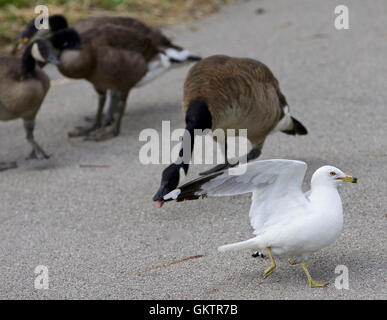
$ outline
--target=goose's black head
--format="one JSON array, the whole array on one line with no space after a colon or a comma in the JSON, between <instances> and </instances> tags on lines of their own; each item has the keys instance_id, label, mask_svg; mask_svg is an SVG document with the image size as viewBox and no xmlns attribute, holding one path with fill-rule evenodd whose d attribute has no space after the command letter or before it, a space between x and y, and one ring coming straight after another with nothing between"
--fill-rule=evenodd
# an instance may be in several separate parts
<instances>
[{"instance_id":1,"label":"goose's black head","mask_svg":"<svg viewBox=\"0 0 387 320\"><path fill-rule=\"evenodd\" d=\"M67 28L54 33L49 39L52 44L53 47L58 50L61 51L68 49L80 49L81 47L81 39L79 35L74 29L68 28Z\"/></svg>"},{"instance_id":2,"label":"goose's black head","mask_svg":"<svg viewBox=\"0 0 387 320\"><path fill-rule=\"evenodd\" d=\"M59 62L53 51L50 43L46 40L37 39L33 42L26 48L22 57L22 78L25 79L36 76L35 70L35 66L36 62L41 68L47 63L51 63L59 66Z\"/></svg>"},{"instance_id":3,"label":"goose's black head","mask_svg":"<svg viewBox=\"0 0 387 320\"><path fill-rule=\"evenodd\" d=\"M43 30L45 29L38 30L35 24L35 19L32 19L28 24L24 30L17 36L17 40L22 43L26 43L30 40L39 32L40 32L40 36L39 34L38 38L45 38L45 35L62 30L68 28L68 24L66 18L62 15L51 15L53 16L49 16L48 21L49 29L47 30Z\"/></svg>"},{"instance_id":4,"label":"goose's black head","mask_svg":"<svg viewBox=\"0 0 387 320\"><path fill-rule=\"evenodd\" d=\"M156 206L160 209L164 202L163 197L170 192L176 189L179 183L180 177L180 172L182 167L178 165L173 163L165 169L164 170L162 174L162 177L160 186L156 194L154 195L153 200L157 202Z\"/></svg>"}]
</instances>

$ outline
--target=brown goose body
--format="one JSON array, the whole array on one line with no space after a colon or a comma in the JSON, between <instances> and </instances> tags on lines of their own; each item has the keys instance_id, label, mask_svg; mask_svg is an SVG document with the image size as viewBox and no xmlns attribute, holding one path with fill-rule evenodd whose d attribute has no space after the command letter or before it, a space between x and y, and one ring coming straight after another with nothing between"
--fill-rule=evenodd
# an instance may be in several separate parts
<instances>
[{"instance_id":1,"label":"brown goose body","mask_svg":"<svg viewBox=\"0 0 387 320\"><path fill-rule=\"evenodd\" d=\"M38 67L36 67L35 76L22 80L22 72L21 65L23 60L19 57L12 57L4 56L0 58L0 79L6 79L6 81L0 81L0 120L5 121L21 118L33 119L39 110L48 90L50 86L49 79L45 72Z\"/></svg>"},{"instance_id":2,"label":"brown goose body","mask_svg":"<svg viewBox=\"0 0 387 320\"><path fill-rule=\"evenodd\" d=\"M262 146L266 137L284 116L283 108L287 105L286 100L279 88L278 81L267 66L256 60L245 58L237 58L220 55L216 55L204 59L191 68L186 78L184 86L183 114L186 114L191 102L199 99L205 101L212 118L212 130L219 129L247 129L248 138L255 146Z\"/></svg>"},{"instance_id":3,"label":"brown goose body","mask_svg":"<svg viewBox=\"0 0 387 320\"><path fill-rule=\"evenodd\" d=\"M71 24L71 27L81 34L87 31L97 28L102 25L111 24L124 27L129 28L136 31L136 33L141 35L151 40L153 44L161 48L175 47L180 48L172 43L167 37L162 34L160 30L149 26L142 22L134 18L128 17L121 17L103 16L98 17L92 17L79 20Z\"/></svg>"},{"instance_id":4,"label":"brown goose body","mask_svg":"<svg viewBox=\"0 0 387 320\"><path fill-rule=\"evenodd\" d=\"M306 129L301 123L291 116L284 96L280 90L278 81L268 67L259 61L247 58L236 58L223 55L215 55L202 60L191 68L186 78L184 85L183 112L186 124L186 134L183 138L183 143L179 155L179 161L168 166L163 172L160 187L153 199L160 208L163 202L163 196L176 188L180 180L181 168L186 175L190 164L184 158L184 146L190 145L192 154L195 134L195 130L215 129L236 129L235 134L239 133L237 129L247 129L247 137L252 144L252 148L247 155L247 162L259 157L266 137L271 133L278 131L294 135L298 134L302 135L307 133ZM229 163L227 156L227 141L225 141L225 156L226 160L224 164L220 164L201 174L206 175L223 170L234 165ZM190 144L186 144L186 139L190 140Z\"/></svg>"},{"instance_id":5,"label":"brown goose body","mask_svg":"<svg viewBox=\"0 0 387 320\"><path fill-rule=\"evenodd\" d=\"M97 91L116 90L126 93L147 73L147 63L158 55L158 51L150 42L147 38L138 37L132 30L108 24L85 32L80 34L82 41L81 50L64 50L60 56L60 64L58 68L61 73L68 77L77 79L82 78L87 80L93 84ZM130 41L126 40L130 37Z\"/></svg>"}]
</instances>

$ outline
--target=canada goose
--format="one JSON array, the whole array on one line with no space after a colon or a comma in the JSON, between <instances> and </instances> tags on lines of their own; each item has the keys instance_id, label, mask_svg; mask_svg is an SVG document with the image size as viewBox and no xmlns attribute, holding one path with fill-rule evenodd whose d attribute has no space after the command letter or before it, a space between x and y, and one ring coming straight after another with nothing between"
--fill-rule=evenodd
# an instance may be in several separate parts
<instances>
[{"instance_id":1,"label":"canada goose","mask_svg":"<svg viewBox=\"0 0 387 320\"><path fill-rule=\"evenodd\" d=\"M247 58L238 58L221 55L215 55L206 58L194 65L189 71L184 84L183 112L185 117L186 127L186 132L189 136L192 153L194 141L194 130L199 129L203 130L208 129L214 130L219 129L247 129L247 138L252 144L252 149L247 155L247 162L256 159L260 155L266 137L271 133L278 131L293 135L302 135L307 134L306 128L298 121L290 115L288 106L285 97L280 91L278 82L268 67L259 61ZM187 174L189 164L182 161L178 164L174 162L163 171L160 188L153 198L158 207L162 206L163 196L178 186L181 169ZM213 173L231 166L227 160L227 148L225 152L226 163L217 166L203 174ZM179 156L183 157L185 135Z\"/></svg>"},{"instance_id":2,"label":"canada goose","mask_svg":"<svg viewBox=\"0 0 387 320\"><path fill-rule=\"evenodd\" d=\"M120 17L102 16L100 17L92 17L79 20L71 24L71 28L78 32L82 40L83 33L108 24L129 28L138 36L146 38L150 40L152 44L165 54L169 58L171 62L183 62L197 61L202 58L192 55L189 51L171 42L166 36L162 34L160 30L153 28L138 20L130 17ZM17 37L22 44L37 38L46 38L58 31L68 28L68 23L66 18L62 15L51 15L48 20L49 29L44 29L38 30L35 26L34 19L29 23L22 33ZM104 118L103 123L109 124L112 121L113 113L117 111L117 106L119 99L119 93L111 90L110 98L111 104L106 119ZM175 63L174 66L180 65Z\"/></svg>"},{"instance_id":3,"label":"canada goose","mask_svg":"<svg viewBox=\"0 0 387 320\"><path fill-rule=\"evenodd\" d=\"M181 62L188 60L195 60L201 57L193 56L185 49L173 43L158 29L151 27L140 21L134 18L129 17L111 16L102 16L98 17L91 17L79 20L71 24L71 28L81 34L92 29L108 24L129 28L139 35L149 38L155 46L156 46L161 50L165 51L166 55ZM23 31L17 37L22 44L37 38L46 38L56 32L65 29L69 27L67 20L63 15L51 15L48 20L49 29L44 29L38 30L35 25L35 19L31 20Z\"/></svg>"},{"instance_id":4,"label":"canada goose","mask_svg":"<svg viewBox=\"0 0 387 320\"><path fill-rule=\"evenodd\" d=\"M32 145L32 151L29 157L30 159L37 158L48 158L49 156L38 144L34 139L34 134L35 118L37 114L49 88L49 78L40 68L36 66L36 61L47 62L58 64L58 61L52 52L49 43L43 40L37 40L26 48L22 57L4 56L0 56L0 120L7 121L22 118L24 122L24 126L27 136L27 141ZM6 168L15 167L16 163L1 163L0 170Z\"/></svg>"},{"instance_id":5,"label":"canada goose","mask_svg":"<svg viewBox=\"0 0 387 320\"><path fill-rule=\"evenodd\" d=\"M95 123L89 128L78 130L74 135L89 135L88 139L97 141L111 138L118 135L120 131L121 120L124 113L127 96L132 88L143 84L151 80L169 67L171 63L168 57L159 51L148 38L137 35L133 30L119 26L108 24L83 32L82 37L73 29L66 29L56 32L49 38L53 46L58 52L60 63L58 69L64 75L71 78L85 79L92 83L99 96L99 103ZM114 114L112 126L101 128L102 115L106 94L109 89L119 93L118 111Z\"/></svg>"},{"instance_id":6,"label":"canada goose","mask_svg":"<svg viewBox=\"0 0 387 320\"><path fill-rule=\"evenodd\" d=\"M311 180L311 191L304 193L301 188L308 165L302 161L280 159L255 161L191 181L164 196L165 201L174 200L178 201L191 200L211 196L228 196L252 193L252 201L249 214L251 226L253 227L255 237L248 240L218 247L221 252L232 250L250 249L255 250L266 250L272 265L264 272L264 278L268 277L276 267L273 256L288 256L290 265L300 263L307 277L309 286L314 287L326 286L327 282L317 282L311 278L306 265L306 261L311 254L333 243L341 233L343 224L343 213L341 199L337 189L343 182L359 183L358 179L344 174L341 170L331 166L324 166L315 171Z\"/></svg>"}]
</instances>

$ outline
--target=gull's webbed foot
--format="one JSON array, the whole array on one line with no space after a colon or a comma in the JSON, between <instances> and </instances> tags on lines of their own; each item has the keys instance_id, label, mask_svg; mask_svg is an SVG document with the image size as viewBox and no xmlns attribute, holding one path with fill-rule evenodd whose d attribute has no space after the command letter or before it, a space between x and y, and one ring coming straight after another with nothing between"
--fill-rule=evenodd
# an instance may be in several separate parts
<instances>
[{"instance_id":1,"label":"gull's webbed foot","mask_svg":"<svg viewBox=\"0 0 387 320\"><path fill-rule=\"evenodd\" d=\"M310 287L312 288L317 287L324 287L329 284L327 283L329 282L319 282L312 280L310 281L308 281L309 288Z\"/></svg>"},{"instance_id":2,"label":"gull's webbed foot","mask_svg":"<svg viewBox=\"0 0 387 320\"><path fill-rule=\"evenodd\" d=\"M15 162L0 162L0 172L3 171L10 169L17 168L17 163Z\"/></svg>"},{"instance_id":3,"label":"gull's webbed foot","mask_svg":"<svg viewBox=\"0 0 387 320\"><path fill-rule=\"evenodd\" d=\"M298 264L297 260L293 258L289 258L288 261L288 262L290 265L294 265Z\"/></svg>"},{"instance_id":4,"label":"gull's webbed foot","mask_svg":"<svg viewBox=\"0 0 387 320\"><path fill-rule=\"evenodd\" d=\"M318 282L313 280L310 275L307 268L306 263L305 261L302 261L301 265L307 277L309 287L313 288L316 287L323 287L327 285L329 283L327 282Z\"/></svg>"},{"instance_id":5,"label":"gull's webbed foot","mask_svg":"<svg viewBox=\"0 0 387 320\"><path fill-rule=\"evenodd\" d=\"M274 272L276 266L274 265L276 264L272 265L267 269L265 270L264 274L264 278L266 278Z\"/></svg>"}]
</instances>

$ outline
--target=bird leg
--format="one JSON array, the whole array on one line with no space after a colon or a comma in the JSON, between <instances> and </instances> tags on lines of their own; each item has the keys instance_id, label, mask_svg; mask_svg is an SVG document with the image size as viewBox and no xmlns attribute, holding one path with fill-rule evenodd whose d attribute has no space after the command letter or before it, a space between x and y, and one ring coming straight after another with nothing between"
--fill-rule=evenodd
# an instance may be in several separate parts
<instances>
[{"instance_id":1,"label":"bird leg","mask_svg":"<svg viewBox=\"0 0 387 320\"><path fill-rule=\"evenodd\" d=\"M74 137L87 136L97 129L101 127L102 125L103 109L105 104L106 98L106 93L99 93L99 99L97 113L94 122L91 126L82 127L78 127L73 131L69 132L68 135L70 138Z\"/></svg>"},{"instance_id":2,"label":"bird leg","mask_svg":"<svg viewBox=\"0 0 387 320\"><path fill-rule=\"evenodd\" d=\"M101 122L103 127L106 126L110 126L113 121L114 115L117 111L118 109L118 105L120 97L120 93L116 91L110 90L109 95L110 95L110 99L109 108L107 112L107 114L102 114L102 118ZM84 118L86 122L93 122L95 121L95 117L85 116L85 118Z\"/></svg>"},{"instance_id":3,"label":"bird leg","mask_svg":"<svg viewBox=\"0 0 387 320\"><path fill-rule=\"evenodd\" d=\"M225 157L226 159L224 164L220 164L212 168L211 169L201 173L198 174L201 175L208 175L212 173L227 169L235 166L239 164L240 161L235 162L234 164L230 164L227 158L227 142L225 145ZM246 157L247 162L248 162L255 159L259 157L261 153L261 149L257 147L253 147L247 155L247 159Z\"/></svg>"},{"instance_id":4,"label":"bird leg","mask_svg":"<svg viewBox=\"0 0 387 320\"><path fill-rule=\"evenodd\" d=\"M123 116L125 111L126 103L126 96L124 100L120 98L118 105L117 112L114 113L113 117L113 121L110 126L103 127L94 131L85 138L85 140L98 141L102 141L110 139L115 137L119 135L120 133L121 124Z\"/></svg>"},{"instance_id":5,"label":"bird leg","mask_svg":"<svg viewBox=\"0 0 387 320\"><path fill-rule=\"evenodd\" d=\"M118 111L119 113L120 104L119 106L120 100L120 92L115 91L111 90L110 93L110 101L109 108L106 115L103 119L103 126L107 126L112 124L114 120L114 116Z\"/></svg>"},{"instance_id":6,"label":"bird leg","mask_svg":"<svg viewBox=\"0 0 387 320\"><path fill-rule=\"evenodd\" d=\"M258 148L252 148L248 154L247 155L247 162L248 162L255 159L259 157L261 153L261 150Z\"/></svg>"},{"instance_id":7,"label":"bird leg","mask_svg":"<svg viewBox=\"0 0 387 320\"><path fill-rule=\"evenodd\" d=\"M271 248L269 247L266 248L270 261L271 264L269 268L267 269L266 270L264 274L264 278L266 278L273 273L273 272L276 267L276 265L272 256L271 252Z\"/></svg>"},{"instance_id":8,"label":"bird leg","mask_svg":"<svg viewBox=\"0 0 387 320\"><path fill-rule=\"evenodd\" d=\"M3 171L14 168L17 168L17 166L16 162L0 162L0 172Z\"/></svg>"},{"instance_id":9,"label":"bird leg","mask_svg":"<svg viewBox=\"0 0 387 320\"><path fill-rule=\"evenodd\" d=\"M301 265L307 277L308 281L308 283L309 287L313 288L314 287L323 287L327 285L329 283L327 282L318 282L313 280L310 275L307 269L306 262L304 261L302 261Z\"/></svg>"},{"instance_id":10,"label":"bird leg","mask_svg":"<svg viewBox=\"0 0 387 320\"><path fill-rule=\"evenodd\" d=\"M225 170L232 167L236 166L239 163L232 164L228 161L227 156L227 140L225 143L224 157L225 155L225 163L217 165L214 167L206 171L199 173L199 175L207 175L220 171Z\"/></svg>"},{"instance_id":11,"label":"bird leg","mask_svg":"<svg viewBox=\"0 0 387 320\"><path fill-rule=\"evenodd\" d=\"M35 120L33 119L24 119L24 126L26 133L26 138L32 147L32 150L29 156L26 158L27 160L32 159L46 159L50 158L50 155L43 150L36 141L35 141L33 132L34 130L35 124Z\"/></svg>"}]
</instances>

